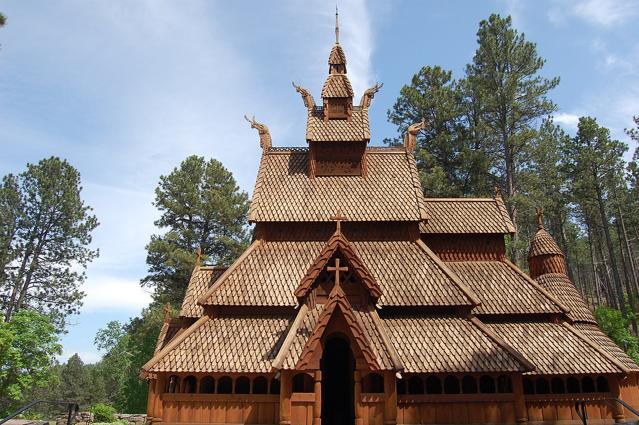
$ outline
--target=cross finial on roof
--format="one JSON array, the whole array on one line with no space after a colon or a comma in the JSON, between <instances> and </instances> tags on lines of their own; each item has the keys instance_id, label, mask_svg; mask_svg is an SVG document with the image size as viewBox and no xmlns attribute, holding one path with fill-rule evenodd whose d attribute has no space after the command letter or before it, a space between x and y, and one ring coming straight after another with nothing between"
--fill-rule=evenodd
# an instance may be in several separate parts
<instances>
[{"instance_id":1,"label":"cross finial on roof","mask_svg":"<svg viewBox=\"0 0 639 425\"><path fill-rule=\"evenodd\" d=\"M339 29L338 12L338 8L336 4L336 11L335 18L336 16L335 30L336 44L339 44Z\"/></svg>"},{"instance_id":2,"label":"cross finial on roof","mask_svg":"<svg viewBox=\"0 0 639 425\"><path fill-rule=\"evenodd\" d=\"M342 209L338 209L337 213L332 217L330 219L336 222L336 232L341 233L341 222L348 219L343 214L341 210Z\"/></svg>"},{"instance_id":3,"label":"cross finial on roof","mask_svg":"<svg viewBox=\"0 0 639 425\"><path fill-rule=\"evenodd\" d=\"M501 198L502 196L502 191L500 186L499 185L495 185L497 186L494 186L495 197L497 197Z\"/></svg>"},{"instance_id":4,"label":"cross finial on roof","mask_svg":"<svg viewBox=\"0 0 639 425\"><path fill-rule=\"evenodd\" d=\"M202 264L203 253L201 247L198 247L196 251L196 266L201 266Z\"/></svg>"},{"instance_id":5,"label":"cross finial on roof","mask_svg":"<svg viewBox=\"0 0 639 425\"><path fill-rule=\"evenodd\" d=\"M539 230L544 229L543 218L543 209L538 207L536 208L535 208L537 223L538 228Z\"/></svg>"},{"instance_id":6,"label":"cross finial on roof","mask_svg":"<svg viewBox=\"0 0 639 425\"><path fill-rule=\"evenodd\" d=\"M340 284L340 279L339 275L340 271L344 271L344 272L348 271L348 267L342 266L340 266L340 258L336 258L335 261L335 266L331 266L327 267L327 271L331 272L335 272L335 286L339 286Z\"/></svg>"},{"instance_id":7,"label":"cross finial on roof","mask_svg":"<svg viewBox=\"0 0 639 425\"><path fill-rule=\"evenodd\" d=\"M170 319L172 315L172 309L170 303L167 302L164 307L163 309L164 311L164 322L168 322Z\"/></svg>"}]
</instances>

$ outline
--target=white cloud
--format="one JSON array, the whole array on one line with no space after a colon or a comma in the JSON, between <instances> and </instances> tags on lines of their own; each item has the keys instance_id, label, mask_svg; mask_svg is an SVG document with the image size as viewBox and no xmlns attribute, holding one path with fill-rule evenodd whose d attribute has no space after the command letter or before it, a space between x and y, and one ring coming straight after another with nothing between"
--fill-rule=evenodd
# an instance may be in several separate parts
<instances>
[{"instance_id":1,"label":"white cloud","mask_svg":"<svg viewBox=\"0 0 639 425\"><path fill-rule=\"evenodd\" d=\"M141 288L138 279L125 279L113 276L105 275L97 275L89 278L82 289L87 293L82 310L84 312L94 312L99 310L106 311L110 310L129 311L133 313L137 313L151 302L151 295L148 289Z\"/></svg>"},{"instance_id":2,"label":"white cloud","mask_svg":"<svg viewBox=\"0 0 639 425\"><path fill-rule=\"evenodd\" d=\"M565 127L572 130L577 129L578 122L580 116L576 114L568 113L558 113L553 116L553 122L560 124Z\"/></svg>"},{"instance_id":3,"label":"white cloud","mask_svg":"<svg viewBox=\"0 0 639 425\"><path fill-rule=\"evenodd\" d=\"M639 13L639 4L634 0L577 0L569 1L563 0L561 1L555 1L555 5L549 8L548 15L550 21L556 24L563 24L570 17L575 17L581 19L589 24L601 27L610 28L614 26L626 23Z\"/></svg>"}]
</instances>

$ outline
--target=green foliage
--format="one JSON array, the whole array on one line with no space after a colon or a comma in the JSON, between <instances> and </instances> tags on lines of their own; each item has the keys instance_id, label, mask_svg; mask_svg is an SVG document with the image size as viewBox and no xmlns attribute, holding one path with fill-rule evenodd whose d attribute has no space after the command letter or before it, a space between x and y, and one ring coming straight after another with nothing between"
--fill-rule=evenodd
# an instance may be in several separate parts
<instances>
[{"instance_id":1,"label":"green foliage","mask_svg":"<svg viewBox=\"0 0 639 425\"><path fill-rule=\"evenodd\" d=\"M106 404L102 403L98 403L91 407L91 413L93 414L93 418L94 422L103 423L112 423L116 421L115 416L116 410L113 406Z\"/></svg>"},{"instance_id":2,"label":"green foliage","mask_svg":"<svg viewBox=\"0 0 639 425\"><path fill-rule=\"evenodd\" d=\"M54 378L52 370L55 360L55 355L61 354L61 346L58 342L58 338L55 332L55 328L47 317L35 311L21 310L14 314L10 322L0 321L0 415L4 415L17 406L34 387L42 387L52 382Z\"/></svg>"},{"instance_id":3,"label":"green foliage","mask_svg":"<svg viewBox=\"0 0 639 425\"><path fill-rule=\"evenodd\" d=\"M6 23L6 18L1 12L0 14L0 27L4 26Z\"/></svg>"},{"instance_id":4,"label":"green foliage","mask_svg":"<svg viewBox=\"0 0 639 425\"><path fill-rule=\"evenodd\" d=\"M168 175L160 177L160 182L156 190L155 205L163 215L154 223L167 231L161 235L153 235L147 247L147 263L149 267L149 274L142 281L142 285L154 288L154 300L158 303L169 302L175 306L181 303L191 273L195 263L195 253L198 248L202 249L206 259L214 264L227 265L235 259L245 248L248 242L248 237L246 229L248 208L248 194L240 191L233 176L219 161L212 159L207 161L202 157L190 156Z\"/></svg>"},{"instance_id":5,"label":"green foliage","mask_svg":"<svg viewBox=\"0 0 639 425\"><path fill-rule=\"evenodd\" d=\"M5 175L0 192L0 205L2 230L0 234L0 267L0 298L5 320L9 321L14 313L23 308L35 309L51 317L58 330L63 330L65 317L78 312L84 295L80 287L85 278L84 270L89 262L97 256L98 252L87 248L91 241L91 233L98 225L96 217L90 214L92 209L85 205L81 198L80 176L77 170L64 160L52 156L35 164L27 164L27 170L17 176Z\"/></svg>"},{"instance_id":6,"label":"green foliage","mask_svg":"<svg viewBox=\"0 0 639 425\"><path fill-rule=\"evenodd\" d=\"M631 334L630 329L630 320L624 317L621 311L604 306L598 306L595 310L595 317L599 326L608 337L609 337L629 355L634 361L639 363L639 338Z\"/></svg>"}]
</instances>

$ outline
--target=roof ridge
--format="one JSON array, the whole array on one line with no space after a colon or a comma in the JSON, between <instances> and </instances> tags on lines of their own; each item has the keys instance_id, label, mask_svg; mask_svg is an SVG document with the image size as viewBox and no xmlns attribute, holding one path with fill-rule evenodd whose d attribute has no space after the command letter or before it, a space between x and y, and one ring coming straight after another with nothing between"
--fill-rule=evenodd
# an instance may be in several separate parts
<instances>
[{"instance_id":1,"label":"roof ridge","mask_svg":"<svg viewBox=\"0 0 639 425\"><path fill-rule=\"evenodd\" d=\"M477 318L476 316L469 314L467 319L497 344L504 349L521 364L526 368L528 372L535 370L536 366L521 353L509 344L501 337Z\"/></svg>"},{"instance_id":2,"label":"roof ridge","mask_svg":"<svg viewBox=\"0 0 639 425\"><path fill-rule=\"evenodd\" d=\"M508 212L502 197L501 195L495 194L497 195L493 198L499 212L504 222L505 228L511 234L516 232L515 226Z\"/></svg>"},{"instance_id":3,"label":"roof ridge","mask_svg":"<svg viewBox=\"0 0 639 425\"><path fill-rule=\"evenodd\" d=\"M210 319L208 315L205 314L197 320L191 326L181 333L177 335L163 348L141 367L141 371L140 375L145 378L150 369L161 360L180 343Z\"/></svg>"},{"instance_id":4,"label":"roof ridge","mask_svg":"<svg viewBox=\"0 0 639 425\"><path fill-rule=\"evenodd\" d=\"M428 220L428 214L426 210L426 205L424 201L424 195L419 176L416 161L412 151L408 152L405 148L404 151L408 165L412 181L413 189L414 187L417 203L417 213L421 220L422 221Z\"/></svg>"},{"instance_id":5,"label":"roof ridge","mask_svg":"<svg viewBox=\"0 0 639 425\"><path fill-rule=\"evenodd\" d=\"M262 189L262 183L263 177L265 173L266 165L270 152L267 153L263 151L258 169L252 198L249 206L248 219L249 223L253 222L256 214L259 207Z\"/></svg>"},{"instance_id":6,"label":"roof ridge","mask_svg":"<svg viewBox=\"0 0 639 425\"><path fill-rule=\"evenodd\" d=\"M404 366L395 348L391 342L386 332L386 328L377 311L374 307L371 310L371 316L372 316L381 338L383 343L386 347L390 355L393 366L396 370L403 370Z\"/></svg>"},{"instance_id":7,"label":"roof ridge","mask_svg":"<svg viewBox=\"0 0 639 425\"><path fill-rule=\"evenodd\" d=\"M482 303L472 289L465 285L457 275L451 270L448 267L420 238L415 242L440 268L458 287L470 301L474 308Z\"/></svg>"},{"instance_id":8,"label":"roof ridge","mask_svg":"<svg viewBox=\"0 0 639 425\"><path fill-rule=\"evenodd\" d=\"M428 202L452 202L456 201L465 202L495 202L495 199L491 197L484 198L474 197L467 197L449 198L437 197L439 198L423 197Z\"/></svg>"},{"instance_id":9,"label":"roof ridge","mask_svg":"<svg viewBox=\"0 0 639 425\"><path fill-rule=\"evenodd\" d=\"M261 239L256 239L237 259L237 260L220 275L216 281L196 302L201 305L206 305L207 301L218 288L225 282L228 277L246 258L250 253L254 250L263 242Z\"/></svg>"},{"instance_id":10,"label":"roof ridge","mask_svg":"<svg viewBox=\"0 0 639 425\"><path fill-rule=\"evenodd\" d=\"M308 307L306 304L302 304L293 322L290 324L289 329L280 349L272 363L271 369L281 369L281 364L284 360L295 338L296 333L308 313Z\"/></svg>"},{"instance_id":11,"label":"roof ridge","mask_svg":"<svg viewBox=\"0 0 639 425\"><path fill-rule=\"evenodd\" d=\"M537 282L525 273L520 269L516 265L506 258L503 258L501 261L511 268L514 271L521 276L527 281L536 289L554 303L566 314L570 312L570 309L564 305L558 298L544 288Z\"/></svg>"}]
</instances>

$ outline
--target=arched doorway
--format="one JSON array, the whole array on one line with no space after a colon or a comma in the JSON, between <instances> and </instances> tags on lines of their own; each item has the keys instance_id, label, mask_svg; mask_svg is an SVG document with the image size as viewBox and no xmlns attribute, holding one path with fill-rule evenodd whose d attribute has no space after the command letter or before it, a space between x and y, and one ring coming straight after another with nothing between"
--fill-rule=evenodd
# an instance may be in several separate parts
<instances>
[{"instance_id":1,"label":"arched doorway","mask_svg":"<svg viewBox=\"0 0 639 425\"><path fill-rule=\"evenodd\" d=\"M321 411L322 423L328 425L353 425L355 416L354 403L354 360L348 339L338 336L332 336L326 341L321 361L322 381L322 407Z\"/></svg>"}]
</instances>

